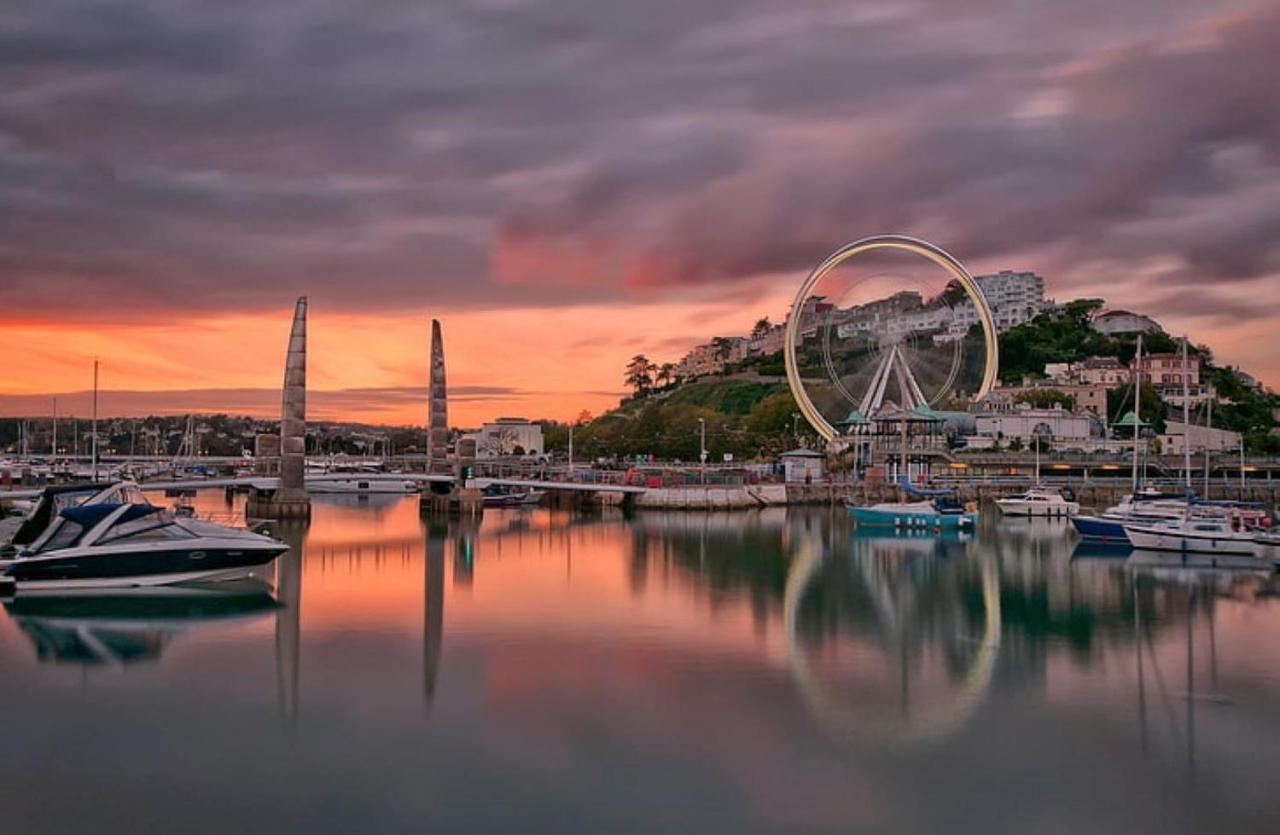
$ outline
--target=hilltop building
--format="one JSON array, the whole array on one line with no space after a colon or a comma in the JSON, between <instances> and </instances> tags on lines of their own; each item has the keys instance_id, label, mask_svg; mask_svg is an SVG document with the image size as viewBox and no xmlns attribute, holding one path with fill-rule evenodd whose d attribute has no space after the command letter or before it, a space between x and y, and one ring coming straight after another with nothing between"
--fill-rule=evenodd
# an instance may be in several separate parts
<instances>
[{"instance_id":1,"label":"hilltop building","mask_svg":"<svg viewBox=\"0 0 1280 835\"><path fill-rule=\"evenodd\" d=\"M1092 328L1101 334L1108 335L1138 333L1162 333L1163 329L1158 322L1144 315L1133 313L1129 311L1116 309L1103 312L1095 316L1091 323Z\"/></svg>"},{"instance_id":2,"label":"hilltop building","mask_svg":"<svg viewBox=\"0 0 1280 835\"><path fill-rule=\"evenodd\" d=\"M720 337L711 342L695 347L676 364L675 376L680 379L689 380L705 375L721 373L727 365L739 362L747 355L749 340L743 337ZM782 342L780 337L779 346L780 351Z\"/></svg>"},{"instance_id":3,"label":"hilltop building","mask_svg":"<svg viewBox=\"0 0 1280 835\"><path fill-rule=\"evenodd\" d=\"M1166 403L1181 408L1184 398L1188 400L1190 408L1194 408L1216 397L1213 387L1201 382L1201 365L1198 357L1192 355L1187 358L1185 374L1181 353L1160 353L1142 356L1140 369L1144 382L1149 382Z\"/></svg>"}]
</instances>

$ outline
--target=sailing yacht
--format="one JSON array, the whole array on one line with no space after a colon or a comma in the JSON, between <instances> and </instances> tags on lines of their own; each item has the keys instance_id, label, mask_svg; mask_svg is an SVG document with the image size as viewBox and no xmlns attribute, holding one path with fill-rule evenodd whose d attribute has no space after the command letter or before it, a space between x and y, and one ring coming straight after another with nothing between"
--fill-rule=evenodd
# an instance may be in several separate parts
<instances>
[{"instance_id":1,"label":"sailing yacht","mask_svg":"<svg viewBox=\"0 0 1280 835\"><path fill-rule=\"evenodd\" d=\"M1125 530L1131 543L1138 549L1158 551L1252 557L1257 554L1256 534L1227 517L1190 515L1180 520L1170 520L1148 525L1125 524Z\"/></svg>"}]
</instances>

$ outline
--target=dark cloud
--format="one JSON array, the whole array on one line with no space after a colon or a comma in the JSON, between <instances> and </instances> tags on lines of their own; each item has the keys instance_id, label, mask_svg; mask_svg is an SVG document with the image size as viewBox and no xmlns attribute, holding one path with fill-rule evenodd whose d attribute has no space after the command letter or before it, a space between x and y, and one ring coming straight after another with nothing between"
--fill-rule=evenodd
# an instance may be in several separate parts
<instances>
[{"instance_id":1,"label":"dark cloud","mask_svg":"<svg viewBox=\"0 0 1280 835\"><path fill-rule=\"evenodd\" d=\"M1137 265L1164 258L1167 281L1273 282L1280 271L1280 111L1274 105L1274 44L1280 41L1280 4L1145 0L1127 3L984 0L777 3L766 0L669 0L638 4L575 0L326 3L276 0L166 3L17 0L0 11L0 303L6 317L115 318L177 307L203 311L276 306L304 291L324 305L375 311L427 306L553 305L670 294L685 286L805 270L837 244L869 232L900 230L936 240L967 260L1053 272L1096 259L1118 273L1082 277L1093 283L1131 280Z\"/></svg>"}]
</instances>

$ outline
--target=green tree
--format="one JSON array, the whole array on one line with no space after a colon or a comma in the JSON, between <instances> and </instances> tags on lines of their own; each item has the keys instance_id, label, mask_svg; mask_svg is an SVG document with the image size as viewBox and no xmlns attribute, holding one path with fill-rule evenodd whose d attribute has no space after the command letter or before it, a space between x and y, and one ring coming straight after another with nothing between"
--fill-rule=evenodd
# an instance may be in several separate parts
<instances>
[{"instance_id":1,"label":"green tree","mask_svg":"<svg viewBox=\"0 0 1280 835\"><path fill-rule=\"evenodd\" d=\"M752 328L751 335L752 339L760 339L767 335L772 328L772 324L767 316L758 320Z\"/></svg>"},{"instance_id":2,"label":"green tree","mask_svg":"<svg viewBox=\"0 0 1280 835\"><path fill-rule=\"evenodd\" d=\"M624 377L625 383L631 387L637 396L644 396L653 386L656 369L655 365L644 354L636 354L626 366Z\"/></svg>"},{"instance_id":3,"label":"green tree","mask_svg":"<svg viewBox=\"0 0 1280 835\"><path fill-rule=\"evenodd\" d=\"M1026 403L1037 409L1050 409L1057 405L1069 410L1075 408L1075 398L1058 389L1047 388L1045 389L1033 389L1017 393L1014 398L1015 402Z\"/></svg>"}]
</instances>

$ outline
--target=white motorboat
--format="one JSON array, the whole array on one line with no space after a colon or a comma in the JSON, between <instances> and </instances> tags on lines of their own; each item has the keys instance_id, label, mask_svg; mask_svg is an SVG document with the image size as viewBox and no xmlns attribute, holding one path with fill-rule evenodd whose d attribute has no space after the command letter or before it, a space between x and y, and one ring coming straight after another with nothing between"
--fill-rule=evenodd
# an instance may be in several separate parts
<instances>
[{"instance_id":1,"label":"white motorboat","mask_svg":"<svg viewBox=\"0 0 1280 835\"><path fill-rule=\"evenodd\" d=\"M0 578L16 584L17 591L153 586L184 582L239 579L288 550L288 545L260 534L175 515L146 501L135 485L124 483L47 489L29 520L14 536L14 553L0 560Z\"/></svg>"},{"instance_id":2,"label":"white motorboat","mask_svg":"<svg viewBox=\"0 0 1280 835\"><path fill-rule=\"evenodd\" d=\"M1180 520L1169 520L1147 525L1125 524L1124 529L1133 547L1143 550L1252 557L1256 555L1257 545L1255 532L1243 528L1228 518L1220 516L1200 516L1194 515Z\"/></svg>"},{"instance_id":3,"label":"white motorboat","mask_svg":"<svg viewBox=\"0 0 1280 835\"><path fill-rule=\"evenodd\" d=\"M996 500L996 504L1003 515L1018 517L1054 517L1063 518L1076 515L1081 507L1077 502L1068 500L1058 491L1040 487L1035 487L1022 494Z\"/></svg>"},{"instance_id":4,"label":"white motorboat","mask_svg":"<svg viewBox=\"0 0 1280 835\"><path fill-rule=\"evenodd\" d=\"M387 478L371 478L367 476L353 475L349 477L333 477L307 478L307 490L314 494L345 494L362 495L389 494L402 495L418 492L418 485L416 481Z\"/></svg>"}]
</instances>

